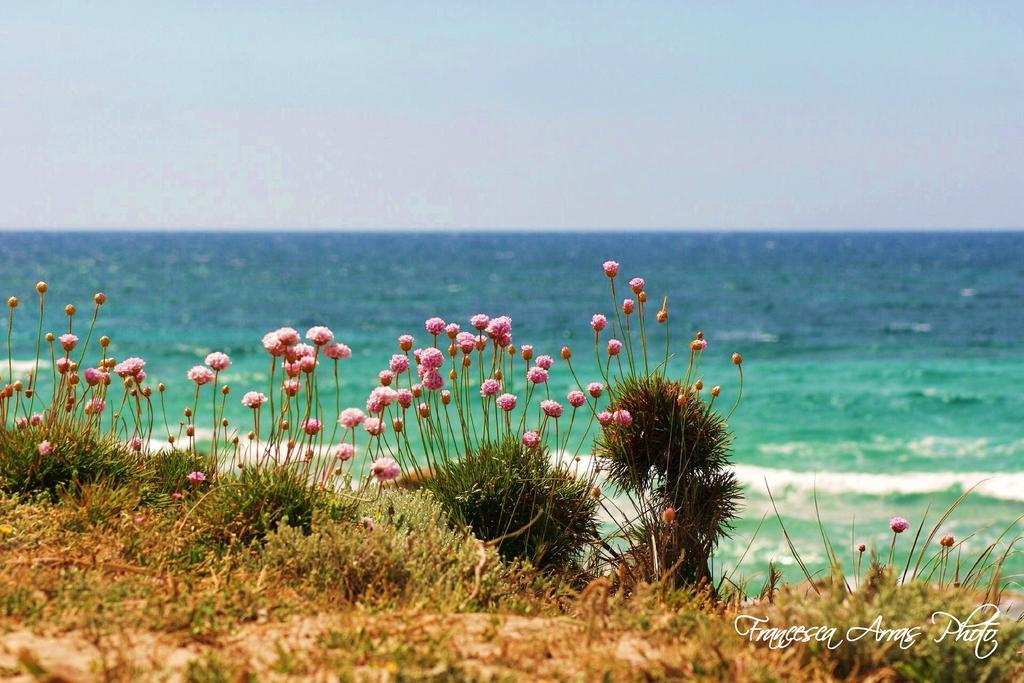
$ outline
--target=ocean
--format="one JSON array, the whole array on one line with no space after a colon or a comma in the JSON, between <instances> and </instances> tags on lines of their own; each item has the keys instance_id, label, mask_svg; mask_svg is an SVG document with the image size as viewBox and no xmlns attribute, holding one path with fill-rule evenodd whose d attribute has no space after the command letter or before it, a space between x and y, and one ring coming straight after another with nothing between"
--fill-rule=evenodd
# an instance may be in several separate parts
<instances>
[{"instance_id":1,"label":"ocean","mask_svg":"<svg viewBox=\"0 0 1024 683\"><path fill-rule=\"evenodd\" d=\"M1024 233L399 233L0 233L0 295L17 295L26 304L16 311L14 358L23 364L34 357L36 280L49 282L47 329L62 330L65 302L79 306L77 330L83 330L95 290L108 294L96 332L111 335L113 356L142 355L152 380L168 384L168 410L177 416L192 397L184 372L211 350L225 351L235 362L223 377L234 389L228 417L240 421L249 414L236 400L248 389L266 390L268 363L259 338L275 327L327 324L354 352L342 367L342 404L361 406L404 332L426 342L423 320L435 315L464 325L475 312L512 316L514 340L556 357L562 344L571 345L580 380L598 379L589 324L592 313L612 314L608 284L599 266L608 258L621 262L623 281L644 276L653 304L669 296L669 331L680 354L696 329L709 340L702 371L707 385L720 384L724 406L735 398L736 372L729 360L734 350L744 354L744 399L732 418L736 469L747 486L743 517L716 560L731 569L769 505L767 485L803 559L820 567L825 557L816 519L819 513L842 559L854 542L874 543L887 553L889 517L900 514L916 526L929 503L933 520L968 486L983 482L943 527L962 537L977 531L966 547L978 551L1024 511ZM792 559L772 511L737 575L760 581L769 558L791 567ZM563 396L571 378L555 364L551 390Z\"/></svg>"}]
</instances>

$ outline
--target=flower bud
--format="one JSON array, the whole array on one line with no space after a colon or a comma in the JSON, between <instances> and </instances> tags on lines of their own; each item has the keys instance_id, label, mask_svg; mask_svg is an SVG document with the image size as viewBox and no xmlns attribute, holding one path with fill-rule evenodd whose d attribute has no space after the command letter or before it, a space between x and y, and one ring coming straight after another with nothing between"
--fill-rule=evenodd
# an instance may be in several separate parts
<instances>
[{"instance_id":1,"label":"flower bud","mask_svg":"<svg viewBox=\"0 0 1024 683\"><path fill-rule=\"evenodd\" d=\"M17 307L19 303L19 301L16 296L12 296L7 300L7 304L10 309L13 309Z\"/></svg>"},{"instance_id":2,"label":"flower bud","mask_svg":"<svg viewBox=\"0 0 1024 683\"><path fill-rule=\"evenodd\" d=\"M97 306L103 305L106 302L107 298L104 292L98 292L94 294L93 300Z\"/></svg>"},{"instance_id":3,"label":"flower bud","mask_svg":"<svg viewBox=\"0 0 1024 683\"><path fill-rule=\"evenodd\" d=\"M712 387L711 391L711 395L714 397L718 397L720 395L721 387L718 385L716 385Z\"/></svg>"},{"instance_id":4,"label":"flower bud","mask_svg":"<svg viewBox=\"0 0 1024 683\"><path fill-rule=\"evenodd\" d=\"M67 304L64 309L65 314L69 317L75 316L76 311L76 307L72 304Z\"/></svg>"},{"instance_id":5,"label":"flower bud","mask_svg":"<svg viewBox=\"0 0 1024 683\"><path fill-rule=\"evenodd\" d=\"M567 346L563 346L561 349L561 358L564 360L569 360L571 357L571 349Z\"/></svg>"},{"instance_id":6,"label":"flower bud","mask_svg":"<svg viewBox=\"0 0 1024 683\"><path fill-rule=\"evenodd\" d=\"M695 388L698 392L702 390L703 388L703 383L701 379L698 379L695 384L694 386Z\"/></svg>"},{"instance_id":7,"label":"flower bud","mask_svg":"<svg viewBox=\"0 0 1024 683\"><path fill-rule=\"evenodd\" d=\"M162 383L158 383L157 388L160 393L163 393L166 389L166 388L165 384L161 382Z\"/></svg>"},{"instance_id":8,"label":"flower bud","mask_svg":"<svg viewBox=\"0 0 1024 683\"><path fill-rule=\"evenodd\" d=\"M100 337L99 343L102 348L107 348L110 344L110 338L105 335Z\"/></svg>"},{"instance_id":9,"label":"flower bud","mask_svg":"<svg viewBox=\"0 0 1024 683\"><path fill-rule=\"evenodd\" d=\"M44 281L40 281L36 284L35 288L38 293L43 294L48 291L48 284Z\"/></svg>"},{"instance_id":10,"label":"flower bud","mask_svg":"<svg viewBox=\"0 0 1024 683\"><path fill-rule=\"evenodd\" d=\"M738 353L732 353L732 364L739 366L742 364L743 360L742 356Z\"/></svg>"},{"instance_id":11,"label":"flower bud","mask_svg":"<svg viewBox=\"0 0 1024 683\"><path fill-rule=\"evenodd\" d=\"M192 416L193 412L191 408L186 407L183 412L184 412L184 417L189 418Z\"/></svg>"},{"instance_id":12,"label":"flower bud","mask_svg":"<svg viewBox=\"0 0 1024 683\"><path fill-rule=\"evenodd\" d=\"M676 509L672 506L667 506L663 511L662 515L663 519L666 524L670 524L675 521L676 515Z\"/></svg>"},{"instance_id":13,"label":"flower bud","mask_svg":"<svg viewBox=\"0 0 1024 683\"><path fill-rule=\"evenodd\" d=\"M51 332L47 332L44 337L45 341L49 343L53 343L55 339L55 335Z\"/></svg>"}]
</instances>

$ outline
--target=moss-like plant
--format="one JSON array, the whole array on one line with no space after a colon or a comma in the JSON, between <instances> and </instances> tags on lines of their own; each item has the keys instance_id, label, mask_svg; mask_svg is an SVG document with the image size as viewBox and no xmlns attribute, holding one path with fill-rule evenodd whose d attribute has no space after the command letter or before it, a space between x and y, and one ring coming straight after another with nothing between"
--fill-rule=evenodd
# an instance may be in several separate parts
<instances>
[{"instance_id":1,"label":"moss-like plant","mask_svg":"<svg viewBox=\"0 0 1024 683\"><path fill-rule=\"evenodd\" d=\"M728 534L742 497L742 488L729 466L731 434L723 416L706 403L695 388L667 378L658 372L639 376L627 375L615 381L612 390L614 410L627 410L632 420L627 424L609 423L595 442L595 454L600 457L610 479L631 496L640 508L640 518L630 533L641 549L633 551L645 556L643 566L656 570L650 578L659 578L667 571L676 582L698 582L711 579L709 560L718 541ZM671 507L670 520L663 513Z\"/></svg>"},{"instance_id":2,"label":"moss-like plant","mask_svg":"<svg viewBox=\"0 0 1024 683\"><path fill-rule=\"evenodd\" d=\"M498 443L484 443L476 452L440 465L425 484L434 494L453 520L469 527L479 539L495 542L502 557L530 560L538 568L549 569L570 567L582 558L585 550L597 540L597 502L591 495L590 483L575 477L564 468L554 465L543 447L528 447L509 436Z\"/></svg>"}]
</instances>

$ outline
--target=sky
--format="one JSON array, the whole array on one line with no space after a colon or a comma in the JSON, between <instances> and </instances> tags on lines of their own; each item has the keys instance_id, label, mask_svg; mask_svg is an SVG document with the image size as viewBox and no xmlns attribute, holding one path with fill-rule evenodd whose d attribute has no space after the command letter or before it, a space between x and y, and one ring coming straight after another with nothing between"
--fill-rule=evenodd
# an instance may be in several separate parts
<instances>
[{"instance_id":1,"label":"sky","mask_svg":"<svg viewBox=\"0 0 1024 683\"><path fill-rule=\"evenodd\" d=\"M274 2L217 0L162 2L51 2L5 3L0 16L0 228L235 229L979 229L1024 227L1024 6L1017 2L515 2Z\"/></svg>"}]
</instances>

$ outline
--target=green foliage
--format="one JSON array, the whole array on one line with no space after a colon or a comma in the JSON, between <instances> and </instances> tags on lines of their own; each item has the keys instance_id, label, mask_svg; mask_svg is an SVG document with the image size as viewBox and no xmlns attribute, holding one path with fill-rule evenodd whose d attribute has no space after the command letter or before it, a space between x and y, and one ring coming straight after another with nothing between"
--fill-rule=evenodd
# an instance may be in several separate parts
<instances>
[{"instance_id":1,"label":"green foliage","mask_svg":"<svg viewBox=\"0 0 1024 683\"><path fill-rule=\"evenodd\" d=\"M246 545L262 539L281 524L292 526L307 534L311 530L315 508L323 498L323 492L315 488L301 470L292 467L280 468L273 467L263 468L247 467L238 474L219 478L207 489L190 494L198 498L194 511L209 537L219 544L228 545L239 543Z\"/></svg>"},{"instance_id":2,"label":"green foliage","mask_svg":"<svg viewBox=\"0 0 1024 683\"><path fill-rule=\"evenodd\" d=\"M74 482L82 484L105 481L117 484L133 481L137 478L140 466L138 457L112 435L102 435L90 430L74 428L63 430L47 429L43 427L29 426L10 430L0 428L0 489L8 493L25 493L48 492L55 501L58 489ZM53 450L48 456L39 455L38 445L45 439L51 443Z\"/></svg>"},{"instance_id":3,"label":"green foliage","mask_svg":"<svg viewBox=\"0 0 1024 683\"><path fill-rule=\"evenodd\" d=\"M498 443L485 443L474 453L439 465L424 485L432 491L453 520L469 527L476 536L486 541L499 540L497 547L502 557L528 560L541 569L566 568L578 563L587 548L597 540L597 502L590 494L591 484L575 477L565 469L552 465L545 448L527 448L512 436Z\"/></svg>"},{"instance_id":4,"label":"green foliage","mask_svg":"<svg viewBox=\"0 0 1024 683\"><path fill-rule=\"evenodd\" d=\"M186 479L188 474L194 471L206 471L209 466L209 458L201 454L175 448L170 450L156 452L144 457L142 478L145 486L144 496L147 503L166 504L172 493L186 490L189 485Z\"/></svg>"},{"instance_id":5,"label":"green foliage","mask_svg":"<svg viewBox=\"0 0 1024 683\"><path fill-rule=\"evenodd\" d=\"M595 455L602 459L610 479L639 503L642 517L630 533L638 543L634 552L644 556L637 566L665 570L675 567L672 579L692 583L710 579L709 559L720 539L728 534L742 498L742 487L729 467L731 434L723 416L704 403L695 389L655 373L642 376L624 376L612 386L613 408L628 410L633 419L630 425L609 424L595 442ZM675 520L668 525L661 519L662 511L669 506L675 508ZM684 396L683 405L679 405L678 396ZM643 578L655 579L661 576L651 575Z\"/></svg>"},{"instance_id":6,"label":"green foliage","mask_svg":"<svg viewBox=\"0 0 1024 683\"><path fill-rule=\"evenodd\" d=\"M299 581L317 593L339 594L345 601L408 602L453 608L472 597L480 604L499 592L496 576L501 567L493 551L482 551L472 536L452 529L441 507L428 492L388 491L378 500L362 507L351 521L332 522L319 518L312 533L307 535L295 528L284 526L267 536L261 555L266 566L279 572L291 581ZM476 570L482 559L481 580L476 589Z\"/></svg>"}]
</instances>

